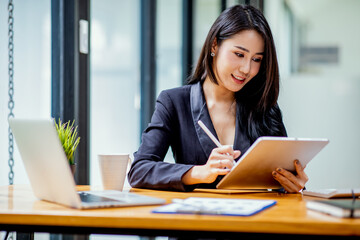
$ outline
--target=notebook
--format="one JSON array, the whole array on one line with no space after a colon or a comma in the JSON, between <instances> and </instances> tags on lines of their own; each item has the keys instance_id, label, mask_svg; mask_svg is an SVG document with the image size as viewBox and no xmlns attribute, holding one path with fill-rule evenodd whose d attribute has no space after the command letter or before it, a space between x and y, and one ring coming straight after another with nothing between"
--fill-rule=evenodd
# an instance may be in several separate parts
<instances>
[{"instance_id":1,"label":"notebook","mask_svg":"<svg viewBox=\"0 0 360 240\"><path fill-rule=\"evenodd\" d=\"M246 199L215 198L194 197L190 197L185 199L173 199L173 203L162 206L157 208L153 210L153 213L182 214L195 214L216 215L239 216L250 216L262 211L276 204L276 200L268 200Z\"/></svg>"},{"instance_id":2,"label":"notebook","mask_svg":"<svg viewBox=\"0 0 360 240\"><path fill-rule=\"evenodd\" d=\"M352 188L354 189L349 188L347 189L309 189L302 191L303 195L316 197L325 198L348 198L359 197L360 195L360 188Z\"/></svg>"},{"instance_id":3,"label":"notebook","mask_svg":"<svg viewBox=\"0 0 360 240\"><path fill-rule=\"evenodd\" d=\"M9 124L15 138L15 141L18 148L33 191L35 196L40 199L64 205L70 207L80 209L108 207L115 207L145 205L153 205L166 203L164 199L150 197L132 193L110 190L77 192L75 182L69 166L68 161L64 152L52 119L38 120L16 119L9 119Z\"/></svg>"},{"instance_id":4,"label":"notebook","mask_svg":"<svg viewBox=\"0 0 360 240\"><path fill-rule=\"evenodd\" d=\"M359 218L360 216L360 201L352 199L347 199L343 200L319 200L307 201L306 205L308 209L317 211L338 217L351 218L351 217L355 218Z\"/></svg>"},{"instance_id":5,"label":"notebook","mask_svg":"<svg viewBox=\"0 0 360 240\"><path fill-rule=\"evenodd\" d=\"M272 171L279 167L287 170L293 172L295 171L294 160L298 159L303 167L307 164L328 144L329 140L325 139L298 138L284 137L259 137L237 162L231 170L217 185L217 189L278 189L282 187L272 176Z\"/></svg>"}]
</instances>

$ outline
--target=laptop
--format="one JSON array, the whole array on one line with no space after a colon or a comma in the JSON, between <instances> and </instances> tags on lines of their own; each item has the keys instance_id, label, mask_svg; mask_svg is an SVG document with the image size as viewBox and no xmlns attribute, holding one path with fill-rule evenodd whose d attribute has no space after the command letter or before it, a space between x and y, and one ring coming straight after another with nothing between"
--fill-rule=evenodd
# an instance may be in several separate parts
<instances>
[{"instance_id":1,"label":"laptop","mask_svg":"<svg viewBox=\"0 0 360 240\"><path fill-rule=\"evenodd\" d=\"M56 130L53 119L38 120L20 119L10 118L9 124L12 131L33 191L35 196L40 199L56 203L73 208L81 209L131 206L164 204L165 200L160 198L150 197L133 193L110 190L77 192L75 182L67 159Z\"/></svg>"}]
</instances>

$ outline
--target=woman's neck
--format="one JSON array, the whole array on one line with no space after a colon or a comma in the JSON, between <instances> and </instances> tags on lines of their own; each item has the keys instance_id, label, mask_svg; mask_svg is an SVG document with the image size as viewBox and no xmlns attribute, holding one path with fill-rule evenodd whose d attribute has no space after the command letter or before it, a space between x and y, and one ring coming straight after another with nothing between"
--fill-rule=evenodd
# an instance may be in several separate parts
<instances>
[{"instance_id":1,"label":"woman's neck","mask_svg":"<svg viewBox=\"0 0 360 240\"><path fill-rule=\"evenodd\" d=\"M215 102L220 103L233 103L235 99L235 95L234 92L228 90L220 85L216 84L211 81L209 77L207 77L204 82L203 85L203 89L206 100L208 104L215 103Z\"/></svg>"}]
</instances>

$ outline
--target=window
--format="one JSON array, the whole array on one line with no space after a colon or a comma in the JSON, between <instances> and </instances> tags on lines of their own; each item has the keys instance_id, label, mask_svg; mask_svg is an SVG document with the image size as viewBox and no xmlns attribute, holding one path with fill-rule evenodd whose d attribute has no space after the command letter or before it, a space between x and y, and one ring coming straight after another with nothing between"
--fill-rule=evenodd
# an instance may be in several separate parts
<instances>
[{"instance_id":1,"label":"window","mask_svg":"<svg viewBox=\"0 0 360 240\"><path fill-rule=\"evenodd\" d=\"M51 115L51 32L50 1L36 1L40 4L34 4L33 1L27 0L25 1L14 1L14 11L13 13L14 21L14 113L16 118L49 118ZM9 183L8 178L9 169L8 162L8 128L7 117L9 112L7 103L9 99L8 92L8 36L5 34L0 34L0 80L0 103L1 101L0 110L1 114L0 121L0 144L1 148L0 155L0 185L6 185ZM16 146L14 149L14 184L29 184L28 179ZM8 19L7 2L2 2L0 10L0 31L3 33L8 33L7 17Z\"/></svg>"},{"instance_id":2,"label":"window","mask_svg":"<svg viewBox=\"0 0 360 240\"><path fill-rule=\"evenodd\" d=\"M91 46L90 101L90 137L91 141L90 146L90 183L93 185L101 185L100 175L97 154L104 153L114 153L129 152L132 158L133 152L137 150L139 144L140 92L139 51L139 1L125 0L122 1L113 0L105 2L99 1L91 1L91 37L90 42Z\"/></svg>"}]
</instances>

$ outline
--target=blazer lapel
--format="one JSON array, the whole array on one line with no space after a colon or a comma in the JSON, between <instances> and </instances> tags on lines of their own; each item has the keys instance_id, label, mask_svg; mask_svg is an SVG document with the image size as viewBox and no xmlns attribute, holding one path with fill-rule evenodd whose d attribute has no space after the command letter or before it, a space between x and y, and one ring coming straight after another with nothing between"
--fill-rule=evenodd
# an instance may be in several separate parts
<instances>
[{"instance_id":1,"label":"blazer lapel","mask_svg":"<svg viewBox=\"0 0 360 240\"><path fill-rule=\"evenodd\" d=\"M242 125L240 119L240 102L237 102L236 118L235 137L233 148L235 150L240 150L241 152L241 156L240 154L239 158L235 159L237 161L245 152L250 146L251 145L250 141L247 136L247 126Z\"/></svg>"},{"instance_id":2,"label":"blazer lapel","mask_svg":"<svg viewBox=\"0 0 360 240\"><path fill-rule=\"evenodd\" d=\"M235 128L235 137L233 145L233 149L236 150L241 150L242 134L240 134L241 129L240 122L239 104L237 101L236 117ZM243 153L242 151L241 154L235 161L237 161Z\"/></svg>"},{"instance_id":3,"label":"blazer lapel","mask_svg":"<svg viewBox=\"0 0 360 240\"><path fill-rule=\"evenodd\" d=\"M190 100L192 116L193 121L194 125L199 141L204 152L208 159L210 155L212 150L217 147L212 141L209 137L199 125L198 122L200 120L206 125L216 138L218 138L212 123L207 107L201 83L199 82L191 86Z\"/></svg>"}]
</instances>

